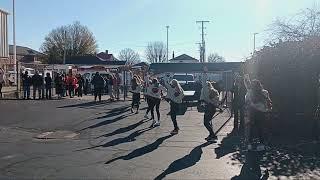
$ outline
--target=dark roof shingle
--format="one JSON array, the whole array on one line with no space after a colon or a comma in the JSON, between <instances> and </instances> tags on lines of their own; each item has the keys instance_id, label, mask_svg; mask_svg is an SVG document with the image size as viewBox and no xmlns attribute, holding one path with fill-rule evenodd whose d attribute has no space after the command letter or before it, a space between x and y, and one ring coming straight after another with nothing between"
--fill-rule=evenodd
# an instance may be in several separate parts
<instances>
[{"instance_id":1,"label":"dark roof shingle","mask_svg":"<svg viewBox=\"0 0 320 180\"><path fill-rule=\"evenodd\" d=\"M20 56L35 55L35 56L38 55L42 55L44 54L40 52L32 49L28 47L20 46L16 46L16 54ZM9 48L9 54L12 55L13 55L13 45L10 45Z\"/></svg>"},{"instance_id":2,"label":"dark roof shingle","mask_svg":"<svg viewBox=\"0 0 320 180\"><path fill-rule=\"evenodd\" d=\"M244 64L241 62L225 62L223 63L154 63L150 65L150 70L156 73L171 72L181 73L190 72L203 72L203 67L207 67L209 71L213 72L214 71L239 71L240 69L241 64Z\"/></svg>"},{"instance_id":3,"label":"dark roof shingle","mask_svg":"<svg viewBox=\"0 0 320 180\"><path fill-rule=\"evenodd\" d=\"M76 56L68 57L66 60L66 64L83 65L125 65L125 61L107 61L100 58L94 55L85 55L83 56Z\"/></svg>"},{"instance_id":4,"label":"dark roof shingle","mask_svg":"<svg viewBox=\"0 0 320 180\"><path fill-rule=\"evenodd\" d=\"M192 57L186 54L183 54L181 55L169 60L169 61L173 61L188 60L199 61L199 60Z\"/></svg>"}]
</instances>

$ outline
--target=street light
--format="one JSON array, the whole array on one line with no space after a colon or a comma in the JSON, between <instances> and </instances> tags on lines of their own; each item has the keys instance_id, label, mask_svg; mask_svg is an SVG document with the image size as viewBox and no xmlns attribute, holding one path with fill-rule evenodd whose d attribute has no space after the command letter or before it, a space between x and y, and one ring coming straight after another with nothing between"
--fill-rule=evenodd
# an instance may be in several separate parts
<instances>
[{"instance_id":1,"label":"street light","mask_svg":"<svg viewBox=\"0 0 320 180\"><path fill-rule=\"evenodd\" d=\"M254 37L254 41L253 54L255 53L256 47L256 35L260 33L254 33L253 35Z\"/></svg>"}]
</instances>

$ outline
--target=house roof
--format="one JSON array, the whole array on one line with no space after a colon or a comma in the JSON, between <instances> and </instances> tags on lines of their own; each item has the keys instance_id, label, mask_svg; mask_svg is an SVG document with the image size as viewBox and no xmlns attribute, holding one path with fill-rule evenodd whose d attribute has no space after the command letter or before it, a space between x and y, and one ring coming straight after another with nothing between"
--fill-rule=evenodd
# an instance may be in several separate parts
<instances>
[{"instance_id":1,"label":"house roof","mask_svg":"<svg viewBox=\"0 0 320 180\"><path fill-rule=\"evenodd\" d=\"M43 53L41 53L38 51L32 49L28 47L20 46L16 46L16 54L21 56L32 55L43 55ZM9 48L9 54L12 55L13 55L13 45L10 45Z\"/></svg>"},{"instance_id":2,"label":"house roof","mask_svg":"<svg viewBox=\"0 0 320 180\"><path fill-rule=\"evenodd\" d=\"M119 60L112 55L114 54L110 54L103 52L101 52L97 54L98 57L104 60L111 61L117 61Z\"/></svg>"},{"instance_id":3,"label":"house roof","mask_svg":"<svg viewBox=\"0 0 320 180\"><path fill-rule=\"evenodd\" d=\"M199 61L199 60L192 57L186 54L183 54L181 55L169 60L170 61L177 61L186 60Z\"/></svg>"},{"instance_id":4,"label":"house roof","mask_svg":"<svg viewBox=\"0 0 320 180\"><path fill-rule=\"evenodd\" d=\"M223 63L155 63L151 64L149 69L153 72L157 73L170 72L180 73L193 72L203 72L203 68L207 66L208 71L212 72L225 71L240 71L240 66L244 63L240 62L225 62Z\"/></svg>"},{"instance_id":5,"label":"house roof","mask_svg":"<svg viewBox=\"0 0 320 180\"><path fill-rule=\"evenodd\" d=\"M66 64L83 65L125 65L125 61L110 61L104 60L94 55L86 55L82 56L73 56L66 59Z\"/></svg>"},{"instance_id":6,"label":"house roof","mask_svg":"<svg viewBox=\"0 0 320 180\"><path fill-rule=\"evenodd\" d=\"M134 67L139 66L151 66L147 63L145 62L141 62L133 65Z\"/></svg>"}]
</instances>

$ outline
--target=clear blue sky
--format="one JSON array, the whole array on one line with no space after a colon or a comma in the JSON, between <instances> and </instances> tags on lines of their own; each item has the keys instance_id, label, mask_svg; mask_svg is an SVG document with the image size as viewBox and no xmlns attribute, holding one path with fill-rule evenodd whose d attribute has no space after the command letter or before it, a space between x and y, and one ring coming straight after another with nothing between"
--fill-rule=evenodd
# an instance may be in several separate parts
<instances>
[{"instance_id":1,"label":"clear blue sky","mask_svg":"<svg viewBox=\"0 0 320 180\"><path fill-rule=\"evenodd\" d=\"M30 47L34 49L39 50L44 38L50 30L58 26L69 24L75 21L79 21L90 28L98 41L99 51L103 51L107 49L116 55L122 48L131 48L140 53L142 58L144 58L144 49L148 42L153 41L161 41L166 42L166 25L170 25L169 44L169 50L171 55L174 50L176 56L185 53L197 58L199 57L198 45L195 43L200 42L200 25L196 24L196 20L207 20L212 21L206 27L206 46L207 54L211 52L216 52L224 57L229 61L239 61L250 54L253 48L253 32L261 32L257 37L257 47L263 46L266 38L264 32L270 23L277 18L285 17L289 17L302 9L318 5L316 0L16 0L16 16L17 44ZM0 8L12 13L12 0L0 0ZM10 17L10 27L12 22ZM10 28L10 38L12 35Z\"/></svg>"}]
</instances>

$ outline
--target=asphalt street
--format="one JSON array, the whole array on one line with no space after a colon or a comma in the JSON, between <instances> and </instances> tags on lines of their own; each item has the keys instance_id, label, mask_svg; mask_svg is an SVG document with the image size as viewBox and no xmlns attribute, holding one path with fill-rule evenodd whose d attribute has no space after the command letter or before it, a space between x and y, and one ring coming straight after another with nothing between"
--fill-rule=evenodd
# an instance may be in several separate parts
<instances>
[{"instance_id":1,"label":"asphalt street","mask_svg":"<svg viewBox=\"0 0 320 180\"><path fill-rule=\"evenodd\" d=\"M213 121L215 130L218 134L219 142L210 144L203 139L208 135L202 123L203 114L197 112L196 108L189 108L186 114L177 118L181 130L178 135L171 136L169 132L173 129L170 117L166 115L169 109L168 102L162 101L161 107L161 127L150 128L151 121L143 118L146 104L142 101L142 109L139 114L131 114L129 107L130 102L126 101L112 102L104 101L100 103L91 102L91 98L77 99L71 99L45 101L41 100L32 101L26 100L22 101L14 100L0 101L0 179L12 178L17 179L158 179L232 179L250 177L243 174L248 165L261 167L262 173L268 167L275 167L270 169L270 179L285 179L291 177L300 177L308 173L310 177L319 177L313 168L311 173L306 171L307 167L301 170L296 168L296 173L286 173L291 167L273 166L273 156L266 160L250 160L251 154L243 152L240 137L230 135L232 128L232 122L227 111L216 116ZM276 172L277 167L283 168ZM261 156L252 155L257 158Z\"/></svg>"}]
</instances>

